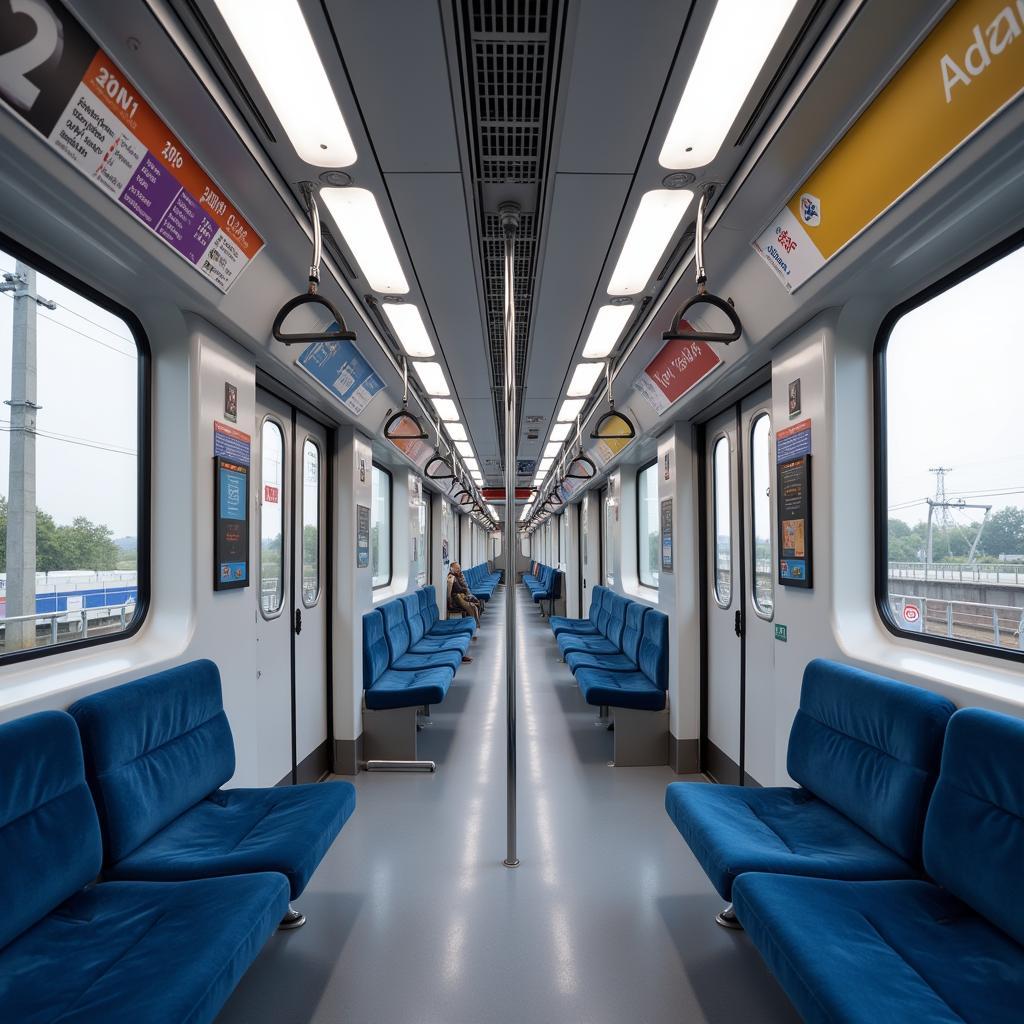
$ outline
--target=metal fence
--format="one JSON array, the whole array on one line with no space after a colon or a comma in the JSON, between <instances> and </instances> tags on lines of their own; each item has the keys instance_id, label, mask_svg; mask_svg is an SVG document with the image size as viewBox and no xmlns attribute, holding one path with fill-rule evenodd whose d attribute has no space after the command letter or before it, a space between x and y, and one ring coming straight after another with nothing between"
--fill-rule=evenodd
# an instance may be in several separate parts
<instances>
[{"instance_id":1,"label":"metal fence","mask_svg":"<svg viewBox=\"0 0 1024 1024\"><path fill-rule=\"evenodd\" d=\"M935 563L889 562L889 579L908 579L1024 586L1024 563Z\"/></svg>"},{"instance_id":2,"label":"metal fence","mask_svg":"<svg viewBox=\"0 0 1024 1024\"><path fill-rule=\"evenodd\" d=\"M909 632L916 632L1013 649L1021 649L1021 637L1024 632L1024 608L890 593L889 600L892 613L899 626ZM907 608L916 610L908 614Z\"/></svg>"},{"instance_id":3,"label":"metal fence","mask_svg":"<svg viewBox=\"0 0 1024 1024\"><path fill-rule=\"evenodd\" d=\"M69 611L45 612L28 615L0 618L0 649L5 649L7 642L7 624L19 622L35 622L34 646L48 646L89 637L91 633L121 631L125 630L134 617L136 602L132 599L122 603L100 607L92 607Z\"/></svg>"}]
</instances>

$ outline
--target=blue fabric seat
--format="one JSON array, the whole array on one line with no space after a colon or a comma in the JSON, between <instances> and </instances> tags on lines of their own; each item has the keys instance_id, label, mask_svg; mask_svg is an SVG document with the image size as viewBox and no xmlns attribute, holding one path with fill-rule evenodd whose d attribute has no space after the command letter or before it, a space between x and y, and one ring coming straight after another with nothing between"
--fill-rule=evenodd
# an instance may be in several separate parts
<instances>
[{"instance_id":1,"label":"blue fabric seat","mask_svg":"<svg viewBox=\"0 0 1024 1024\"><path fill-rule=\"evenodd\" d=\"M402 671L391 668L391 650L385 637L384 620L380 609L363 614L363 683L365 704L372 710L386 710L442 703L452 682L454 671L451 666L429 667L413 671Z\"/></svg>"},{"instance_id":2,"label":"blue fabric seat","mask_svg":"<svg viewBox=\"0 0 1024 1024\"><path fill-rule=\"evenodd\" d=\"M621 652L621 639L625 624L626 607L632 602L610 591L598 613L599 636L561 633L557 638L558 645L564 659L572 651L587 652L595 654L616 654Z\"/></svg>"},{"instance_id":3,"label":"blue fabric seat","mask_svg":"<svg viewBox=\"0 0 1024 1024\"><path fill-rule=\"evenodd\" d=\"M734 906L740 921L801 1014L811 1024L873 1024L890 1021L926 1021L930 1024L1010 1024L1021 1020L1024 1003L1024 871L1024 721L980 709L964 709L949 720L939 777L927 812L923 840L923 866L934 881L855 882L753 873L742 874L734 884Z\"/></svg>"},{"instance_id":4,"label":"blue fabric seat","mask_svg":"<svg viewBox=\"0 0 1024 1024\"><path fill-rule=\"evenodd\" d=\"M597 624L598 614L605 596L609 591L601 585L593 588L588 618L577 619L560 616L553 616L549 618L549 624L553 633L556 637L565 632L590 635L598 635L600 631Z\"/></svg>"},{"instance_id":5,"label":"blue fabric seat","mask_svg":"<svg viewBox=\"0 0 1024 1024\"><path fill-rule=\"evenodd\" d=\"M382 614L385 637L389 652L389 665L391 669L406 670L417 670L448 666L454 673L462 662L463 651L455 649L431 650L428 644L425 649L412 647L412 637L403 606L399 600L385 602L378 610Z\"/></svg>"},{"instance_id":6,"label":"blue fabric seat","mask_svg":"<svg viewBox=\"0 0 1024 1024\"><path fill-rule=\"evenodd\" d=\"M219 789L234 775L235 761L231 731L223 709L219 673L214 662L202 659L88 696L69 708L82 736L87 778L97 806L104 843L104 878L113 879L189 880L221 875L276 871L287 877L292 899L299 896L322 858L355 808L355 788L345 781L265 789Z\"/></svg>"},{"instance_id":7,"label":"blue fabric seat","mask_svg":"<svg viewBox=\"0 0 1024 1024\"><path fill-rule=\"evenodd\" d=\"M820 659L810 662L804 672L800 704L790 735L787 770L801 788L773 787L756 790L730 786L672 783L666 794L666 810L722 897L730 901L735 878L745 871L767 871L832 878L865 880L914 877L920 873L921 837L925 814L938 771L945 728L955 708L948 700L930 692L848 666Z\"/></svg>"},{"instance_id":8,"label":"blue fabric seat","mask_svg":"<svg viewBox=\"0 0 1024 1024\"><path fill-rule=\"evenodd\" d=\"M424 622L429 623L427 630L427 636L442 635L453 633L466 633L471 636L476 632L476 620L472 616L440 620L435 589L431 584L420 588L416 593L419 600Z\"/></svg>"},{"instance_id":9,"label":"blue fabric seat","mask_svg":"<svg viewBox=\"0 0 1024 1024\"><path fill-rule=\"evenodd\" d=\"M260 873L187 882L92 882L102 867L100 822L86 781L79 733L69 714L55 711L31 715L0 727L0 888L5 912L0 920L0 1020L28 1024L139 1024L209 1024L288 909L288 882L280 874Z\"/></svg>"},{"instance_id":10,"label":"blue fabric seat","mask_svg":"<svg viewBox=\"0 0 1024 1024\"><path fill-rule=\"evenodd\" d=\"M533 602L538 603L545 601L555 601L561 597L562 581L564 575L561 571L552 568L548 574L546 581L538 588L532 591Z\"/></svg>"},{"instance_id":11,"label":"blue fabric seat","mask_svg":"<svg viewBox=\"0 0 1024 1024\"><path fill-rule=\"evenodd\" d=\"M463 655L467 653L471 643L471 636L464 631L460 631L443 635L429 635L418 597L415 593L402 596L399 600L403 607L410 634L410 650L417 653L458 650Z\"/></svg>"},{"instance_id":12,"label":"blue fabric seat","mask_svg":"<svg viewBox=\"0 0 1024 1024\"><path fill-rule=\"evenodd\" d=\"M570 650L566 655L565 660L574 673L580 668L592 668L616 672L639 672L638 657L643 625L648 608L638 602L630 601L627 607L620 643L622 648L616 654L602 654L591 651Z\"/></svg>"},{"instance_id":13,"label":"blue fabric seat","mask_svg":"<svg viewBox=\"0 0 1024 1024\"><path fill-rule=\"evenodd\" d=\"M576 673L576 681L587 703L597 706L606 706L636 710L659 711L665 707L668 684L668 617L663 613L649 608L643 618L643 627L638 652L639 671L613 671L595 668L579 668Z\"/></svg>"}]
</instances>

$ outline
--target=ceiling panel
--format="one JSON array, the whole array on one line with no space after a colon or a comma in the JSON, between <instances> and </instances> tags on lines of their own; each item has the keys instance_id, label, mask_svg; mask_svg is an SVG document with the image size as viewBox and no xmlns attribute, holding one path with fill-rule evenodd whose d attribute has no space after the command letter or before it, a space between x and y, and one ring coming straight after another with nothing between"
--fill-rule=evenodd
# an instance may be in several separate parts
<instances>
[{"instance_id":1,"label":"ceiling panel","mask_svg":"<svg viewBox=\"0 0 1024 1024\"><path fill-rule=\"evenodd\" d=\"M390 0L386 3L369 3L364 0L326 0L326 5L362 113L382 171L459 171L459 160L439 5L418 0Z\"/></svg>"}]
</instances>

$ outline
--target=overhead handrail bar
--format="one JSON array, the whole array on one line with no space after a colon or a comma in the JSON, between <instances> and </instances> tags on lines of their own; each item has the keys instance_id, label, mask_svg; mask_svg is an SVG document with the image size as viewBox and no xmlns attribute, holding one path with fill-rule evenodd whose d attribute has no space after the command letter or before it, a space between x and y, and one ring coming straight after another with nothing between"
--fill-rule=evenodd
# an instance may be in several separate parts
<instances>
[{"instance_id":1,"label":"overhead handrail bar","mask_svg":"<svg viewBox=\"0 0 1024 1024\"><path fill-rule=\"evenodd\" d=\"M313 251L311 263L309 267L307 291L287 301L278 312L272 324L272 336L279 342L288 345L298 342L311 342L355 340L356 334L348 329L341 313L331 301L318 293L322 255L322 234L318 206L311 188L306 190L307 206L313 229ZM333 322L327 329L315 332L283 333L282 328L286 317L297 308L306 305L315 305L323 307L330 313Z\"/></svg>"},{"instance_id":2,"label":"overhead handrail bar","mask_svg":"<svg viewBox=\"0 0 1024 1024\"><path fill-rule=\"evenodd\" d=\"M636 430L630 418L624 413L615 410L612 386L611 358L606 360L606 372L608 411L601 416L590 435L591 439L600 440L628 440L636 437ZM616 420L620 421L625 427L615 426L615 433L607 428Z\"/></svg>"},{"instance_id":3,"label":"overhead handrail bar","mask_svg":"<svg viewBox=\"0 0 1024 1024\"><path fill-rule=\"evenodd\" d=\"M408 411L408 360L402 356L402 375L403 387L402 408L393 414L384 425L383 433L384 439L392 441L401 440L429 440L429 435L424 429L418 418L412 413ZM394 427L399 423L406 420L415 425L416 433L405 432L401 433L394 431Z\"/></svg>"},{"instance_id":4,"label":"overhead handrail bar","mask_svg":"<svg viewBox=\"0 0 1024 1024\"><path fill-rule=\"evenodd\" d=\"M698 205L694 240L695 250L695 266L697 293L685 302L674 316L671 329L663 333L663 340L696 341L728 344L738 339L742 332L742 325L731 298L724 299L709 292L707 288L707 275L704 263L703 243L704 239L704 212L709 193L706 189L701 195ZM693 307L701 304L715 307L725 314L731 325L731 330L727 332L699 331L693 329L691 324L685 320L685 314Z\"/></svg>"}]
</instances>

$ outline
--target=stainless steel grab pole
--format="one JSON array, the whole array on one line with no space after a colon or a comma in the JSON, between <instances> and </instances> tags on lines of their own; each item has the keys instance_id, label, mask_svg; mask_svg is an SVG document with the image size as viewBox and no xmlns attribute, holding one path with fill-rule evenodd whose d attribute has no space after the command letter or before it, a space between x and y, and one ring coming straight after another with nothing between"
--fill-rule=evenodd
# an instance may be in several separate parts
<instances>
[{"instance_id":1,"label":"stainless steel grab pole","mask_svg":"<svg viewBox=\"0 0 1024 1024\"><path fill-rule=\"evenodd\" d=\"M517 476L517 436L518 428L516 382L516 359L514 276L515 242L520 220L519 205L508 203L499 207L504 243L505 425L505 461L506 518L504 534L505 554L507 753L507 849L504 865L511 868L520 865L517 855L516 700L516 622L515 491Z\"/></svg>"}]
</instances>

